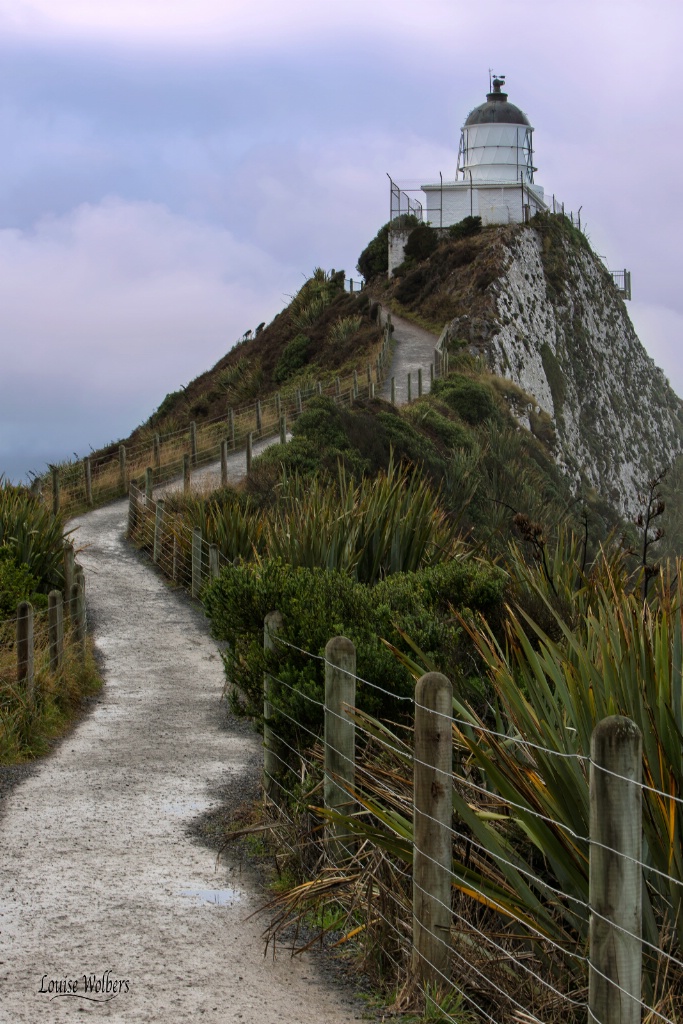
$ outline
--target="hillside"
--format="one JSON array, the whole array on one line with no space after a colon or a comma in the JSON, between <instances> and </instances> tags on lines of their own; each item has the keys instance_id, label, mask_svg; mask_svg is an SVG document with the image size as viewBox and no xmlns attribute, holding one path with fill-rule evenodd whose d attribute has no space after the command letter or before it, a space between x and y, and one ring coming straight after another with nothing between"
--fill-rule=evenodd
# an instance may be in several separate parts
<instances>
[{"instance_id":1,"label":"hillside","mask_svg":"<svg viewBox=\"0 0 683 1024\"><path fill-rule=\"evenodd\" d=\"M548 443L575 490L598 494L629 518L641 507L648 481L674 462L683 445L683 405L637 338L623 302L608 271L592 251L586 238L562 216L537 216L530 226L516 225L486 229L474 236L459 239L446 236L427 260L407 260L391 282L375 280L374 294L436 326L447 324L448 349L483 357L491 372L516 384L535 401L526 407L517 402L516 419Z\"/></svg>"}]
</instances>

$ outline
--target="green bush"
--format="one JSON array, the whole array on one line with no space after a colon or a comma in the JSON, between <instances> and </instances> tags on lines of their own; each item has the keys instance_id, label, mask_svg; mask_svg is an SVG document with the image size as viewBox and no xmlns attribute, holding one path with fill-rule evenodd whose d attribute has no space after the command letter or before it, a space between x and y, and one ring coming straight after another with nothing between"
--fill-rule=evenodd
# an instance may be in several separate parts
<instances>
[{"instance_id":1,"label":"green bush","mask_svg":"<svg viewBox=\"0 0 683 1024\"><path fill-rule=\"evenodd\" d=\"M310 338L300 333L286 345L276 365L273 376L276 383L281 383L291 377L309 361L310 351Z\"/></svg>"},{"instance_id":2,"label":"green bush","mask_svg":"<svg viewBox=\"0 0 683 1024\"><path fill-rule=\"evenodd\" d=\"M445 378L434 381L432 393L439 397L470 424L478 424L497 415L498 409L492 388L486 383L469 378L459 374L453 374Z\"/></svg>"},{"instance_id":3,"label":"green bush","mask_svg":"<svg viewBox=\"0 0 683 1024\"><path fill-rule=\"evenodd\" d=\"M17 566L25 565L36 582L36 590L46 595L54 586L60 589L63 585L63 519L61 515L55 517L39 497L32 494L25 488L12 485L0 478L0 547L6 550L5 558L11 558Z\"/></svg>"},{"instance_id":4,"label":"green bush","mask_svg":"<svg viewBox=\"0 0 683 1024\"><path fill-rule=\"evenodd\" d=\"M19 602L29 600L37 588L38 582L32 574L26 564L17 564L8 546L4 545L0 547L0 619L14 617Z\"/></svg>"},{"instance_id":5,"label":"green bush","mask_svg":"<svg viewBox=\"0 0 683 1024\"><path fill-rule=\"evenodd\" d=\"M398 630L405 630L447 675L463 677L470 647L448 606L483 611L494 621L501 611L506 577L500 570L484 564L454 560L411 573L398 573L373 586L357 583L344 573L316 568L292 567L275 558L227 569L205 589L203 598L214 636L230 645L225 656L226 674L232 684L231 706L239 714L252 716L262 725L264 669L268 668L276 679L273 697L276 732L294 746L309 747L322 728L321 702L324 690L324 663L283 645L267 661L263 648L263 624L266 613L276 609L283 615L282 639L320 658L330 637L345 634L357 648L357 674L382 690L359 684L356 703L371 714L395 718L406 712L402 697L413 696L413 679L379 638L384 638L409 655L411 649Z\"/></svg>"},{"instance_id":6,"label":"green bush","mask_svg":"<svg viewBox=\"0 0 683 1024\"><path fill-rule=\"evenodd\" d=\"M420 224L412 230L408 237L405 247L405 256L410 257L418 261L426 259L432 254L437 247L438 243L438 238L435 229L425 224Z\"/></svg>"},{"instance_id":7,"label":"green bush","mask_svg":"<svg viewBox=\"0 0 683 1024\"><path fill-rule=\"evenodd\" d=\"M482 221L480 216L468 216L450 227L448 233L450 238L455 239L462 239L480 233L482 228Z\"/></svg>"},{"instance_id":8,"label":"green bush","mask_svg":"<svg viewBox=\"0 0 683 1024\"><path fill-rule=\"evenodd\" d=\"M374 239L367 245L358 258L357 269L367 282L382 274L386 275L388 271L388 238L391 221L380 228Z\"/></svg>"}]
</instances>

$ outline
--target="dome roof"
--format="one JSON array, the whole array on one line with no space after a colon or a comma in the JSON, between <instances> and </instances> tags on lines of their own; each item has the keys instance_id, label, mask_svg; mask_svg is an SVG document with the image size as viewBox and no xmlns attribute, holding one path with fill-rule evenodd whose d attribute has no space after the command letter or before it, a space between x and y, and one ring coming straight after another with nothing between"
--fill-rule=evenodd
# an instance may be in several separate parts
<instances>
[{"instance_id":1,"label":"dome roof","mask_svg":"<svg viewBox=\"0 0 683 1024\"><path fill-rule=\"evenodd\" d=\"M504 79L494 78L493 83L493 92L487 94L487 101L473 110L465 121L465 126L489 123L498 123L530 126L530 122L520 109L507 101L507 93L502 92L501 88L504 83Z\"/></svg>"}]
</instances>

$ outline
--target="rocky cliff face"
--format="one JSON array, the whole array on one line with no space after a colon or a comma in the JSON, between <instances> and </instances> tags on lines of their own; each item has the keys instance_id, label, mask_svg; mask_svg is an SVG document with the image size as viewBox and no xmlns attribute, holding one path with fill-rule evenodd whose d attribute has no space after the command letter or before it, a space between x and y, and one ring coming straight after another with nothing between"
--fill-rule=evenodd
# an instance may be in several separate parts
<instances>
[{"instance_id":1,"label":"rocky cliff face","mask_svg":"<svg viewBox=\"0 0 683 1024\"><path fill-rule=\"evenodd\" d=\"M584 238L563 219L547 217L539 225L500 229L490 240L488 278L484 276L474 312L467 311L467 289L460 288L459 314L448 323L449 345L464 345L486 358L492 371L515 382L534 402L517 404L517 418L536 433L544 432L560 464L576 486L592 488L628 517L643 505L639 497L650 478L670 464L683 447L683 405L636 336L624 304L610 275ZM480 248L473 264L487 265L485 248Z\"/></svg>"}]
</instances>

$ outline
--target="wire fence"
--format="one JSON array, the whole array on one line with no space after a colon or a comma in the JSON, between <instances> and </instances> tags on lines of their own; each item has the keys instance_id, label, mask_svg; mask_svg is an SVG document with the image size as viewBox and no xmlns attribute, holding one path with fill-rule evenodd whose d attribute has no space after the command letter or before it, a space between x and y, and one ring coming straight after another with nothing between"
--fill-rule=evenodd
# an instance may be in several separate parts
<instances>
[{"instance_id":1,"label":"wire fence","mask_svg":"<svg viewBox=\"0 0 683 1024\"><path fill-rule=\"evenodd\" d=\"M149 466L153 469L155 485L182 474L185 457L189 458L191 467L205 465L219 458L223 441L230 451L245 450L251 442L276 437L280 431L283 415L289 423L299 416L312 398L322 395L346 402L365 397L374 397L375 389L385 377L388 363L391 327L389 323L364 372L354 370L351 374L331 376L323 380L311 377L300 381L298 386L259 398L242 406L228 409L225 414L163 434L147 430L136 444L121 445L102 454L53 467L50 473L34 479L33 488L56 513L59 509L69 516L126 495L130 482L144 475ZM360 290L361 281L353 281L352 285Z\"/></svg>"},{"instance_id":2,"label":"wire fence","mask_svg":"<svg viewBox=\"0 0 683 1024\"><path fill-rule=\"evenodd\" d=\"M264 644L273 664L264 678L264 789L277 825L275 839L309 878L307 904L283 898L270 932L298 923L313 900L336 904L348 914L347 934L365 937L365 947L397 978L409 979L405 989L421 987L445 1020L460 1022L465 1011L490 1022L594 1021L603 1024L646 1021L681 1024L683 983L682 923L676 908L683 907L681 795L649 785L640 775L642 755L636 728L626 719L606 720L595 728L592 750L551 749L454 711L450 682L432 673L417 685L415 698L402 697L356 674L353 645L342 637L331 640L323 656L300 649L280 636L281 618L273 612L264 625ZM206 582L232 563L223 552L141 489L130 488L129 530L167 576L198 598ZM642 816L651 816L666 803L671 839L671 863L667 871L655 865L643 839ZM325 681L323 700L295 686L277 670L279 651L310 662ZM363 694L372 692L403 709L390 726L359 710ZM513 747L523 786L512 796L506 788L498 754ZM542 796L550 773L567 780L567 804L555 807Z\"/></svg>"},{"instance_id":3,"label":"wire fence","mask_svg":"<svg viewBox=\"0 0 683 1024\"><path fill-rule=\"evenodd\" d=\"M43 686L61 685L73 662L83 663L85 659L88 627L85 597L85 579L82 567L75 561L73 545L67 541L64 545L64 591L54 590L49 593L46 607L36 607L29 601L20 601L15 614L0 621L0 746L6 745L9 750L16 742L30 746L32 725L38 712Z\"/></svg>"}]
</instances>

